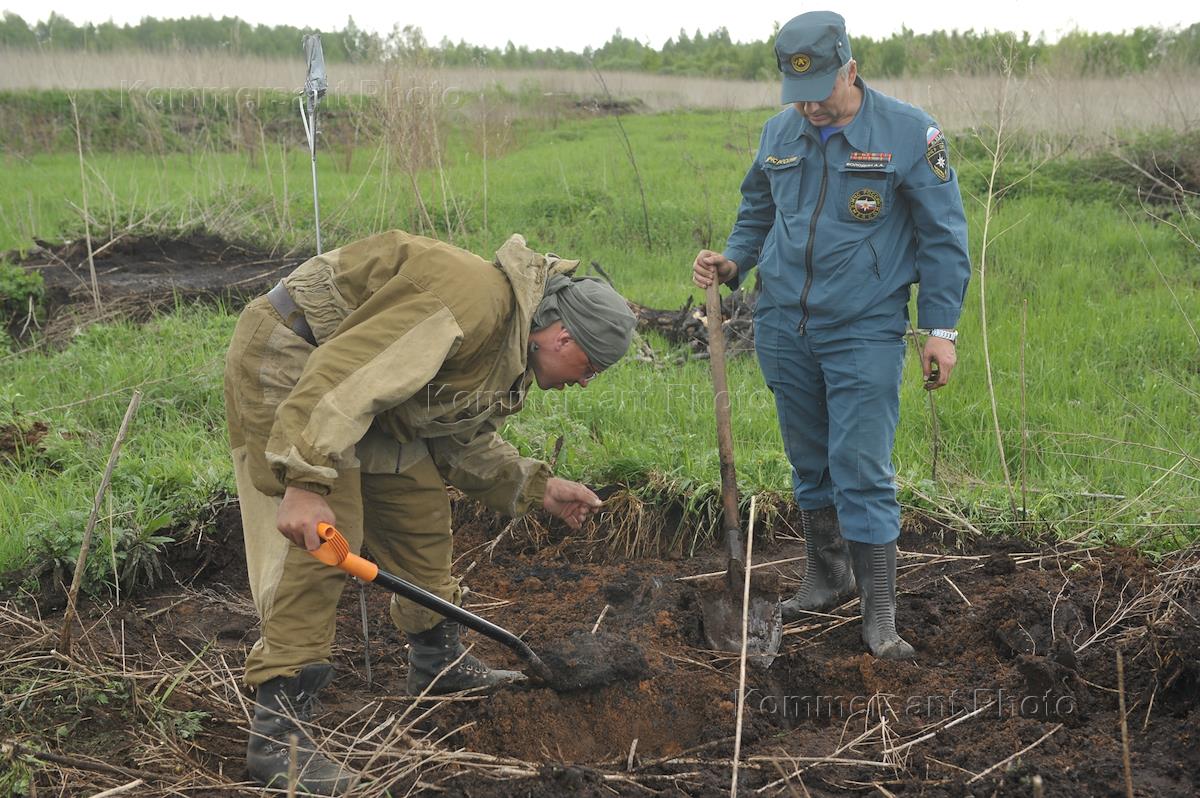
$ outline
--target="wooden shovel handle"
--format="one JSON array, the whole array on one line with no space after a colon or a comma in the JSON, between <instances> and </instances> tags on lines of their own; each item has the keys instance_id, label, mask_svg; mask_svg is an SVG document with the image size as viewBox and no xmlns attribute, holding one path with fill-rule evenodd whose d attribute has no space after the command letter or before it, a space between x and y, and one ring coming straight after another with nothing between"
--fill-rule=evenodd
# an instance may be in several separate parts
<instances>
[{"instance_id":1,"label":"wooden shovel handle","mask_svg":"<svg viewBox=\"0 0 1200 798\"><path fill-rule=\"evenodd\" d=\"M714 281L706 290L706 303L709 352L711 364L722 492L723 516L726 535L735 539L729 540L731 557L740 557L740 519L738 508L738 496L731 425L731 410L727 379L725 357L725 341L722 325L722 313L718 287Z\"/></svg>"}]
</instances>

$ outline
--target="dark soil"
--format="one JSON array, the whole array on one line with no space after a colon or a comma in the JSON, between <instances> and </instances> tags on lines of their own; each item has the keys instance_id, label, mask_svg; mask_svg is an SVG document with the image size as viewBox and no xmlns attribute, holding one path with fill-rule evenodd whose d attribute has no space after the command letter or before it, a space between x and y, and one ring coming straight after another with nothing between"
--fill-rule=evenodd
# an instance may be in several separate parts
<instances>
[{"instance_id":1,"label":"dark soil","mask_svg":"<svg viewBox=\"0 0 1200 798\"><path fill-rule=\"evenodd\" d=\"M884 662L863 652L855 603L786 628L782 652L769 669L749 669L740 754L742 794L838 796L848 792L926 796L1003 795L1092 796L1124 794L1116 652L1123 653L1126 714L1135 795L1193 796L1200 788L1200 551L1183 552L1156 564L1126 550L1057 548L1017 540L963 539L922 519L911 519L901 542L898 621L917 653L914 661ZM552 523L548 535L508 534L492 554L484 547L503 525L462 500L456 503L456 572L465 577L467 606L522 636L559 675L551 686L528 683L488 697L466 697L438 706L413 727L447 751L473 752L492 769L421 760L396 791L460 796L715 795L730 789L740 671L735 657L705 650L697 588L679 578L720 570L722 557L713 549L693 558L617 559L595 543L608 529L572 537ZM175 582L147 594L83 602L72 661L55 652L64 603L61 568L24 574L37 594L0 598L0 795L91 795L142 779L145 785L124 794L222 796L260 794L243 786L246 700L237 690L241 663L256 637L235 505L228 504L168 551ZM198 235L183 241L118 241L96 262L103 298L149 309L167 296L254 296L295 264ZM385 590L351 584L341 600L333 660L339 675L323 696L322 728L369 729L408 711L404 638L389 623ZM38 255L54 307L67 310L91 303L85 254L76 244ZM799 557L804 550L781 523L754 547L758 563ZM521 667L518 658L500 645L470 633L474 653L498 667ZM38 442L36 428L0 430L0 455ZM762 569L790 592L801 561ZM365 594L371 635L369 683L358 598ZM365 719L355 714L373 702L380 714Z\"/></svg>"},{"instance_id":2,"label":"dark soil","mask_svg":"<svg viewBox=\"0 0 1200 798\"><path fill-rule=\"evenodd\" d=\"M879 785L894 794L942 795L1030 795L1037 776L1046 795L1116 795L1124 790L1115 653L1122 650L1135 794L1192 796L1200 784L1200 651L1195 552L1156 566L1128 551L1056 551L1013 540L947 541L913 528L902 539L899 626L918 652L912 662L883 662L864 654L853 602L835 615L788 626L782 653L769 670L750 669L742 728L741 787L747 793L782 778L779 767L812 795L838 795ZM490 557L482 547L501 525L477 520L457 531L458 571L466 574L466 604L523 636L563 679L552 686L530 684L442 706L423 723L449 747L530 763L537 777L509 778L439 771L439 783L452 796L603 794L711 795L729 789L739 669L735 658L703 650L697 593L681 577L713 570L721 562L715 552L691 559L594 562L595 547L558 529L539 544L511 534ZM175 572L190 583L112 606L86 605L80 646L114 651L113 625L123 625L124 656L151 667L169 657L184 664L202 650L228 664L232 678L256 634L238 544L237 516L230 508L205 535L221 557L190 556ZM322 725L340 724L372 699L402 708L405 678L404 643L387 619L388 593L372 586L365 589L371 626L372 682L367 685L357 585L341 599L335 660L339 675L324 697ZM69 735L23 733L26 747L118 765L131 771L154 770L125 735L130 719L114 701ZM235 780L243 778L244 721L194 695L175 708L208 711L209 718L189 746L197 765ZM88 783L63 785L58 767L45 762L36 779L40 794L86 794L129 781L97 773ZM491 640L469 633L474 652L496 666L520 667L518 658ZM801 544L783 539L755 547L759 562L799 556ZM889 748L937 732L889 756L887 766L856 763L883 760L882 719ZM787 589L794 589L794 563L772 567ZM797 758L828 756L866 732L864 740L839 752L835 765ZM4 647L20 643L23 630L0 624ZM972 777L1033 744L1029 751L974 782ZM53 709L34 704L26 716L54 718ZM243 795L233 786L191 794ZM764 794L788 794L783 782Z\"/></svg>"},{"instance_id":3,"label":"dark soil","mask_svg":"<svg viewBox=\"0 0 1200 798\"><path fill-rule=\"evenodd\" d=\"M547 685L559 693L606 687L614 683L638 681L648 675L648 666L642 649L627 639L599 629L594 634L586 630L577 630L567 638L546 643L542 658L552 675Z\"/></svg>"},{"instance_id":4,"label":"dark soil","mask_svg":"<svg viewBox=\"0 0 1200 798\"><path fill-rule=\"evenodd\" d=\"M300 263L300 259L274 256L250 245L231 242L207 233L195 233L180 237L143 237L119 236L113 240L93 239L92 246L101 310L97 311L93 297L86 241L79 240L55 246L42 241L22 257L17 253L6 253L2 258L41 275L46 290L40 322L53 330L56 324L119 317L143 320L158 312L171 309L179 302L222 301L236 307L265 291Z\"/></svg>"}]
</instances>

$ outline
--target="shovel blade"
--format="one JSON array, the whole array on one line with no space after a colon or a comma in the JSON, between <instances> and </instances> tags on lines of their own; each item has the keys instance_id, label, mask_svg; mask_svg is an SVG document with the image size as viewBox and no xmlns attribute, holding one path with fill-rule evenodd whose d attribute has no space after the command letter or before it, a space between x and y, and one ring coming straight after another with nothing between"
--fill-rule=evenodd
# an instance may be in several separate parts
<instances>
[{"instance_id":1,"label":"shovel blade","mask_svg":"<svg viewBox=\"0 0 1200 798\"><path fill-rule=\"evenodd\" d=\"M770 667L781 647L783 625L780 604L776 597L763 595L752 591L747 619L746 646L748 662L764 669ZM700 595L704 636L711 649L740 654L742 646L742 622L743 610L741 596L731 596L728 592L715 591Z\"/></svg>"}]
</instances>

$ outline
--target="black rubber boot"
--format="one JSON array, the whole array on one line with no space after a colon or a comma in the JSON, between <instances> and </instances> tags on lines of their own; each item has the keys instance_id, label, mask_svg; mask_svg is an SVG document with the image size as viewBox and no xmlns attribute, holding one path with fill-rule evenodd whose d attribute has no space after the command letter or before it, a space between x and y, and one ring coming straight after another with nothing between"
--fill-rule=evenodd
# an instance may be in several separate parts
<instances>
[{"instance_id":1,"label":"black rubber boot","mask_svg":"<svg viewBox=\"0 0 1200 798\"><path fill-rule=\"evenodd\" d=\"M897 547L895 541L887 544L870 544L848 541L852 566L859 586L862 617L862 637L871 653L876 657L895 660L912 658L915 654L913 647L898 634L895 621L896 611L896 557Z\"/></svg>"},{"instance_id":2,"label":"black rubber boot","mask_svg":"<svg viewBox=\"0 0 1200 798\"><path fill-rule=\"evenodd\" d=\"M247 751L247 770L251 779L262 786L284 789L288 787L292 738L296 737L296 761L297 789L301 792L325 796L342 796L356 783L356 775L321 755L302 725L311 719L312 706L319 691L332 680L332 665L315 663L304 666L296 676L272 678L258 687L254 714Z\"/></svg>"},{"instance_id":3,"label":"black rubber boot","mask_svg":"<svg viewBox=\"0 0 1200 798\"><path fill-rule=\"evenodd\" d=\"M525 678L524 674L518 671L492 669L471 654L464 654L465 648L460 641L460 623L444 619L431 629L417 634L406 633L409 645L407 688L409 695L419 695L432 684L431 694L442 694L475 689L493 689ZM442 676L433 684L440 672Z\"/></svg>"},{"instance_id":4,"label":"black rubber boot","mask_svg":"<svg viewBox=\"0 0 1200 798\"><path fill-rule=\"evenodd\" d=\"M851 567L846 542L842 537L835 508L830 506L814 510L801 510L801 527L805 537L806 559L805 570L800 589L793 597L782 604L782 616L785 623L794 621L802 617L806 611L825 612L843 603L853 596L856 589L855 576Z\"/></svg>"}]
</instances>

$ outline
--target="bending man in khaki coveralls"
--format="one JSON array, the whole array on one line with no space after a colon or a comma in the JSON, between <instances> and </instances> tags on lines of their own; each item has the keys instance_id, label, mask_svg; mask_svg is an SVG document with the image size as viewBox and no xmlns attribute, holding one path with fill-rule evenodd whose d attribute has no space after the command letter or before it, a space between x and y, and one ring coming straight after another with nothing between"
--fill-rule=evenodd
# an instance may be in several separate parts
<instances>
[{"instance_id":1,"label":"bending man in khaki coveralls","mask_svg":"<svg viewBox=\"0 0 1200 798\"><path fill-rule=\"evenodd\" d=\"M225 402L243 522L251 591L261 619L261 636L247 659L245 680L259 691L248 751L249 776L263 785L287 776L291 735L300 735L300 780L309 792L338 795L350 787L354 776L318 754L293 718L306 719L315 694L333 678L330 657L336 610L346 575L315 560L303 550L318 547L317 523L335 523L357 553L365 540L381 567L458 604L462 593L450 570L452 543L446 481L498 511L514 516L540 505L576 529L601 502L586 486L551 476L547 464L522 456L495 432L503 417L519 410L531 380L544 389L586 384L625 353L636 321L623 299L602 281L564 276L577 263L535 253L514 235L491 261L435 240L391 230L305 261L268 294L247 304L237 325L225 365ZM493 670L463 650L457 624L397 596L390 615L410 641L408 691L419 694L441 672L437 692L495 686L522 677L517 672Z\"/></svg>"}]
</instances>

